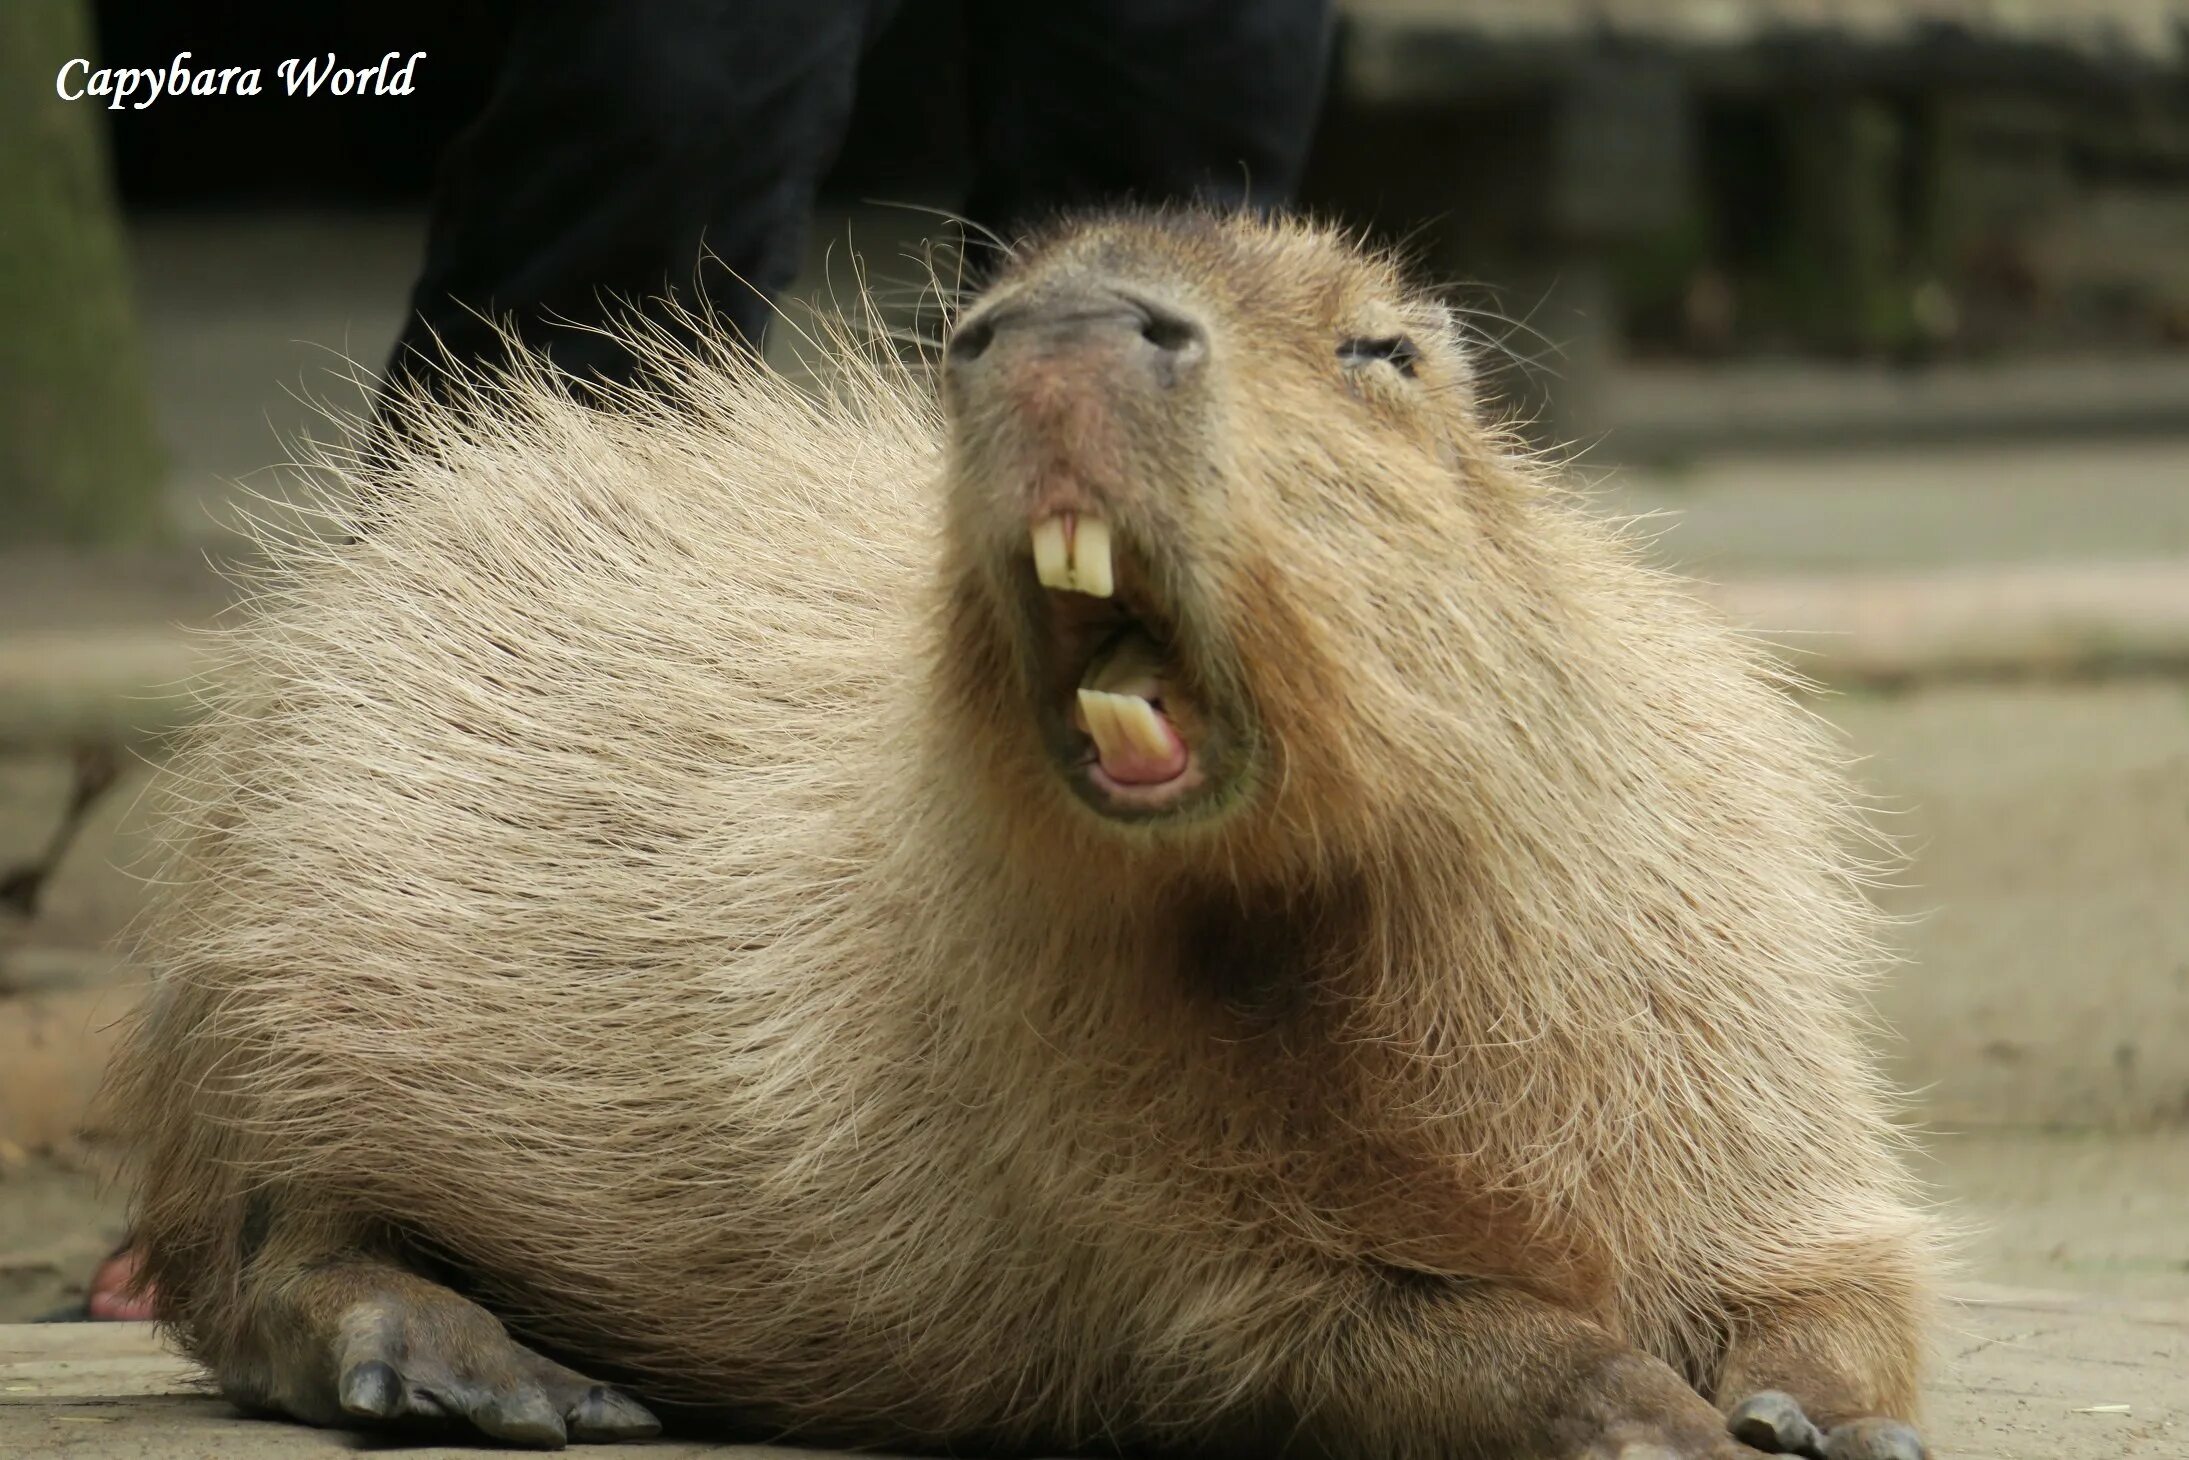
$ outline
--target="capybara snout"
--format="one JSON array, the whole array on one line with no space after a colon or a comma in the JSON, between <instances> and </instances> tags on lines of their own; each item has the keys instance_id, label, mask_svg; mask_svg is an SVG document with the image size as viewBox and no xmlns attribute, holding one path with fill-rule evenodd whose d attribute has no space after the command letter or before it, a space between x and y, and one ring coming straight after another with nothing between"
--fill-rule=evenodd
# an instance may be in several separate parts
<instances>
[{"instance_id":1,"label":"capybara snout","mask_svg":"<svg viewBox=\"0 0 2189 1460\"><path fill-rule=\"evenodd\" d=\"M978 366L990 371L1011 368L1005 351L990 352L1000 338L1023 349L1037 350L1103 341L1126 369L1143 371L1160 385L1170 385L1207 355L1206 327L1185 307L1157 302L1128 284L1089 280L1037 291L984 309L955 328L944 352L945 369L961 381Z\"/></svg>"}]
</instances>

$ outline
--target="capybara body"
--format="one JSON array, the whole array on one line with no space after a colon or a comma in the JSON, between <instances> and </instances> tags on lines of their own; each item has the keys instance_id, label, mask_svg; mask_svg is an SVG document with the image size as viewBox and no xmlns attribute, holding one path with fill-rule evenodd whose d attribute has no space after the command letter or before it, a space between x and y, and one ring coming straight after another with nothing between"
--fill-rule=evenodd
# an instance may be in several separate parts
<instances>
[{"instance_id":1,"label":"capybara body","mask_svg":"<svg viewBox=\"0 0 2189 1460\"><path fill-rule=\"evenodd\" d=\"M1386 262L1307 224L1162 214L1091 219L1028 247L963 315L934 387L887 356L838 347L826 389L806 394L734 357L660 355L661 395L587 410L534 372L430 409L326 499L333 532L282 542L231 629L212 711L169 778L175 861L143 945L157 982L120 1063L112 1108L137 1148L140 1236L169 1321L240 1402L327 1424L444 1417L520 1443L643 1433L645 1412L581 1374L816 1443L994 1451L1717 1456L1757 1426L1816 1424L1844 1454L1914 1455L1910 1413L1929 1250L1857 1027L1861 986L1877 962L1856 819L1824 735L1744 644L1486 422L1458 330Z\"/></svg>"}]
</instances>

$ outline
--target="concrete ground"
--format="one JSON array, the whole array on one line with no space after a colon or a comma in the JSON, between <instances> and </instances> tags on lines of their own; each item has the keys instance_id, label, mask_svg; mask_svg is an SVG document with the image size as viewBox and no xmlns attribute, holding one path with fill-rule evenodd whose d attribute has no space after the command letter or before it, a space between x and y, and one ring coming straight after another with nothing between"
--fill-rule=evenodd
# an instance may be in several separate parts
<instances>
[{"instance_id":1,"label":"concrete ground","mask_svg":"<svg viewBox=\"0 0 2189 1460\"><path fill-rule=\"evenodd\" d=\"M1925 1415L1937 1456L1972 1460L2175 1460L2189 1441L2189 1304L2098 1305L2072 1294L1985 1287L1967 1290L1947 1309ZM80 1325L68 1330L0 1327L0 1455L98 1460L172 1460L200 1456L255 1460L259 1457L356 1454L356 1437L237 1417L225 1403L206 1394L190 1367L165 1355L147 1325ZM713 1446L697 1438L671 1437L637 1449L644 1456L742 1456L749 1460L790 1460L797 1451L751 1446ZM431 1444L401 1447L405 1456L435 1457L497 1453Z\"/></svg>"},{"instance_id":2,"label":"concrete ground","mask_svg":"<svg viewBox=\"0 0 2189 1460\"><path fill-rule=\"evenodd\" d=\"M1892 1037L1885 1052L1925 1136L1924 1172L1968 1227L1968 1277L1993 1299L1955 1310L1933 1417L1940 1454L2085 1457L2189 1453L2184 1336L2189 1316L2189 663L2189 437L2142 435L1993 445L1932 441L1884 450L1708 451L1602 483L1604 509L1661 523L1660 556L1704 576L1735 616L1771 631L1835 685L1816 705L1837 724L1911 861L1883 902L1903 917L1908 964L1876 996ZM189 665L176 624L204 623L227 593L196 552L221 541L213 518L311 412L282 391L341 394L330 344L371 365L384 354L416 254L412 221L304 219L252 226L175 222L138 238L163 426L177 456L173 501L184 549L91 561L0 550L0 874L33 855L67 799L70 743L121 740L136 758L62 866L34 920L0 911L0 1324L28 1319L70 1296L122 1228L119 1203L98 1184L103 1151L77 1134L111 1020L133 995L132 973L107 944L141 899L131 808L174 709L159 691ZM182 1398L139 1334L0 1330L0 1454L153 1455L283 1453L306 1443L285 1430L226 1422L212 1401ZM1705 420L1709 403L1659 382L1637 382L1627 395Z\"/></svg>"}]
</instances>

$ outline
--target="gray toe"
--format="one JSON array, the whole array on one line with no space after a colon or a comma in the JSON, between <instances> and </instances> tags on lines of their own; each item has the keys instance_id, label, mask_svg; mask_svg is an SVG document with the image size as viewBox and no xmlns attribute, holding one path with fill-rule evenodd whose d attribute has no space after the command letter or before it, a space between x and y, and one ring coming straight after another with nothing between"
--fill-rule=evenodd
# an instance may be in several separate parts
<instances>
[{"instance_id":1,"label":"gray toe","mask_svg":"<svg viewBox=\"0 0 2189 1460\"><path fill-rule=\"evenodd\" d=\"M1916 1429L1903 1421L1887 1418L1865 1418L1836 1427L1827 1438L1824 1451L1827 1460L1927 1460L1927 1451Z\"/></svg>"},{"instance_id":2,"label":"gray toe","mask_svg":"<svg viewBox=\"0 0 2189 1460\"><path fill-rule=\"evenodd\" d=\"M650 1438L660 1433L661 1423L646 1408L622 1393L603 1385L594 1385L589 1388L579 1401L566 1415L572 1438L591 1441L612 1441Z\"/></svg>"},{"instance_id":3,"label":"gray toe","mask_svg":"<svg viewBox=\"0 0 2189 1460\"><path fill-rule=\"evenodd\" d=\"M567 1432L560 1412L540 1387L529 1383L512 1391L480 1395L482 1402L465 1408L466 1418L485 1434L509 1444L548 1449L562 1449L567 1441Z\"/></svg>"},{"instance_id":4,"label":"gray toe","mask_svg":"<svg viewBox=\"0 0 2189 1460\"><path fill-rule=\"evenodd\" d=\"M405 1411L405 1383L393 1366L383 1360L368 1360L351 1366L341 1375L338 1397L342 1409L350 1414L379 1419L393 1419Z\"/></svg>"},{"instance_id":5,"label":"gray toe","mask_svg":"<svg viewBox=\"0 0 2189 1460\"><path fill-rule=\"evenodd\" d=\"M1761 1391L1739 1404L1728 1417L1728 1426L1734 1437L1752 1448L1768 1453L1797 1455L1819 1460L1825 1455L1825 1438L1791 1396L1779 1391Z\"/></svg>"}]
</instances>

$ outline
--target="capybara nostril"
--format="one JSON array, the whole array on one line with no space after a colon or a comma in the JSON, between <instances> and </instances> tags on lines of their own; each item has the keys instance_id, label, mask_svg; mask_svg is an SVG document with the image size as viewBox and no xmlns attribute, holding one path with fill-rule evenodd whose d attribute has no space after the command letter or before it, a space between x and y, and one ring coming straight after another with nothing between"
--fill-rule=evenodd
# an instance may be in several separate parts
<instances>
[{"instance_id":1,"label":"capybara nostril","mask_svg":"<svg viewBox=\"0 0 2189 1460\"><path fill-rule=\"evenodd\" d=\"M980 359L994 339L995 330L992 318L981 318L964 325L953 333L945 349L946 364L964 364Z\"/></svg>"},{"instance_id":2,"label":"capybara nostril","mask_svg":"<svg viewBox=\"0 0 2189 1460\"><path fill-rule=\"evenodd\" d=\"M1105 284L1050 290L1032 298L1004 302L965 324L953 337L945 351L946 365L959 370L1021 348L1049 352L1086 346L1105 347L1127 357L1136 357L1166 384L1176 383L1180 370L1198 363L1206 354L1207 333L1201 324L1184 311Z\"/></svg>"},{"instance_id":3,"label":"capybara nostril","mask_svg":"<svg viewBox=\"0 0 2189 1460\"><path fill-rule=\"evenodd\" d=\"M1132 303L1142 312L1144 319L1141 329L1142 338L1155 348L1181 360L1197 359L1206 351L1206 332L1198 322L1183 312L1143 299L1133 299Z\"/></svg>"}]
</instances>

